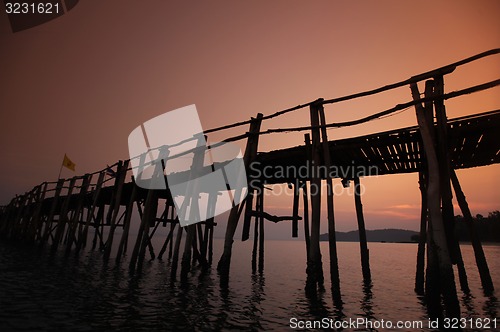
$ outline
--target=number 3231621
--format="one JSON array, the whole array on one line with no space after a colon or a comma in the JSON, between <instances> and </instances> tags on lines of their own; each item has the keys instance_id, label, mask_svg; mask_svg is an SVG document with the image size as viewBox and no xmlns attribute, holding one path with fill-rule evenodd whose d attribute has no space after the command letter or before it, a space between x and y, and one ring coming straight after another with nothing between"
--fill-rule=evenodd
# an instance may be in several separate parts
<instances>
[{"instance_id":1,"label":"number 3231621","mask_svg":"<svg viewBox=\"0 0 500 332\"><path fill-rule=\"evenodd\" d=\"M7 14L60 14L60 6L58 2L53 3L49 2L41 3L14 2L13 2L5 2L5 9Z\"/></svg>"}]
</instances>

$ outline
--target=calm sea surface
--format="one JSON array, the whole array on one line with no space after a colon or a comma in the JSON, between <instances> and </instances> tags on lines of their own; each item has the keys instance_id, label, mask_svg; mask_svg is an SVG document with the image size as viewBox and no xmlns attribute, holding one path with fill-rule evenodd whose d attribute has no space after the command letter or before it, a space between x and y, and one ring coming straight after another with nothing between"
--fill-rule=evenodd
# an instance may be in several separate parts
<instances>
[{"instance_id":1,"label":"calm sea surface","mask_svg":"<svg viewBox=\"0 0 500 332\"><path fill-rule=\"evenodd\" d=\"M359 245L355 243L338 243L342 298L342 306L334 305L329 287L328 243L322 243L326 291L316 300L309 299L304 295L305 271L305 247L302 241L265 241L265 270L263 274L251 274L251 241L235 243L228 287L220 287L215 266L204 276L196 268L187 282L171 281L169 271L169 262L156 260L145 264L142 275L129 275L127 260L117 267L113 261L107 265L103 264L101 253L97 251L88 251L77 257L59 252L54 254L29 246L0 242L0 331L98 331L119 330L123 331L230 330L290 330L290 320L319 320L326 317L336 321L363 318L396 322L400 320L428 322L422 300L413 292L416 249L416 244L369 243L373 286L363 288L359 255ZM500 304L497 298L500 293L500 246L484 246L496 290L494 296L486 297L482 292L471 246L463 244L462 249L472 292L467 296L459 292L464 317L500 317ZM222 240L215 240L214 263L221 256ZM405 332L411 329L398 329Z\"/></svg>"}]
</instances>

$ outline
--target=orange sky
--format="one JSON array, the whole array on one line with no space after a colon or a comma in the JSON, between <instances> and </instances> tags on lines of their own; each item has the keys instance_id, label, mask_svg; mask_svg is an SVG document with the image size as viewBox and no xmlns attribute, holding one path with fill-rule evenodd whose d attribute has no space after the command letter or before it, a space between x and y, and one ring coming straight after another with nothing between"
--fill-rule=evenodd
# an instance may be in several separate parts
<instances>
[{"instance_id":1,"label":"orange sky","mask_svg":"<svg viewBox=\"0 0 500 332\"><path fill-rule=\"evenodd\" d=\"M44 25L14 34L10 30L5 12L0 13L0 150L2 154L0 204L6 204L14 194L30 190L35 184L56 179L63 154L67 153L76 164L78 175L94 171L128 156L127 135L141 123L157 115L190 104L196 103L204 129L248 119L259 112L266 114L320 98L332 98L392 83L490 49L500 47L500 1L313 1L154 1L107 0L103 1L82 1L69 13ZM363 198L367 229L390 227L417 229L420 203L416 174L361 179L367 190ZM474 214L500 209L500 167L496 165L457 172ZM382 95L326 107L328 122L355 119L410 100L411 96L407 87ZM499 78L500 55L463 68L445 78L446 90L450 91ZM450 118L500 108L500 89L496 89L447 102L447 111ZM330 130L328 134L331 139L354 136L416 124L414 110L410 109L393 117L346 129ZM336 200L338 230L355 229L354 201L349 195L339 195ZM269 135L261 140L261 150L265 151L303 143L302 134ZM308 125L307 109L267 122L263 128ZM267 201L270 212L291 214L291 197L282 197ZM215 140L242 133L247 127L211 136ZM73 176L69 170L63 170L63 176Z\"/></svg>"}]
</instances>

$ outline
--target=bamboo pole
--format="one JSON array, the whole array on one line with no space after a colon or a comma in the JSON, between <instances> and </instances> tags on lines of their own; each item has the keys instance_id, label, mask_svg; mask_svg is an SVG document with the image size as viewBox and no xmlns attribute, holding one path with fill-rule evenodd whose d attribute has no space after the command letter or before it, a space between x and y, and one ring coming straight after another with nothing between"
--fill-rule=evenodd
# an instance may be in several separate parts
<instances>
[{"instance_id":1,"label":"bamboo pole","mask_svg":"<svg viewBox=\"0 0 500 332\"><path fill-rule=\"evenodd\" d=\"M340 300L340 279L339 275L337 251L336 242L334 210L334 205L333 182L332 178L327 173L326 177L327 191L327 207L328 235L329 243L330 265L330 271L333 295L336 300ZM331 160L330 151L328 141L327 131L325 127L321 128L323 163L327 170L330 170ZM323 106L319 104L318 108L319 116L321 125L326 125L326 121Z\"/></svg>"},{"instance_id":2,"label":"bamboo pole","mask_svg":"<svg viewBox=\"0 0 500 332\"><path fill-rule=\"evenodd\" d=\"M255 215L254 220L254 233L253 242L252 257L251 261L252 269L252 273L255 273L257 270L257 256L259 240L259 217ZM257 208L259 208L258 205Z\"/></svg>"},{"instance_id":3,"label":"bamboo pole","mask_svg":"<svg viewBox=\"0 0 500 332\"><path fill-rule=\"evenodd\" d=\"M114 195L114 199L108 238L105 245L104 252L104 260L108 260L110 255L114 237L114 234L116 227L117 220L121 204L121 200L123 188L126 176L128 170L129 160L124 161L124 162L120 160L118 164L117 169L115 181L113 188Z\"/></svg>"},{"instance_id":4,"label":"bamboo pole","mask_svg":"<svg viewBox=\"0 0 500 332\"><path fill-rule=\"evenodd\" d=\"M298 222L299 218L298 214L299 206L300 190L299 181L300 180L296 179L294 184L293 185L294 192L293 197L293 210L292 231L292 237L297 239L298 235Z\"/></svg>"},{"instance_id":5,"label":"bamboo pole","mask_svg":"<svg viewBox=\"0 0 500 332\"><path fill-rule=\"evenodd\" d=\"M428 248L435 253L436 269L439 273L439 283L441 291L443 295L446 313L446 317L460 317L460 306L458 300L453 270L449 254L444 226L440 208L440 184L439 163L430 132L434 129L428 125L424 115L425 109L421 104L417 104L415 108L423 144L423 148L426 155L429 177L427 191L430 225L429 244ZM418 100L419 94L417 84L411 84L411 89L413 98ZM434 263L434 260L428 260L429 264Z\"/></svg>"},{"instance_id":6,"label":"bamboo pole","mask_svg":"<svg viewBox=\"0 0 500 332\"><path fill-rule=\"evenodd\" d=\"M466 293L470 292L465 268L459 244L455 236L454 225L455 223L452 199L452 191L450 181L450 172L451 166L448 148L447 119L444 101L441 99L435 99L434 106L436 115L437 129L437 153L439 164L442 210L443 220L449 248L450 250L450 256L452 263L457 264L459 279L462 291ZM444 85L443 76L438 75L434 79L435 84L433 96L439 96L444 94Z\"/></svg>"},{"instance_id":7,"label":"bamboo pole","mask_svg":"<svg viewBox=\"0 0 500 332\"><path fill-rule=\"evenodd\" d=\"M129 201L126 207L126 214L123 223L124 224L122 236L120 242L115 260L117 264L120 262L122 256L126 255L127 249L129 232L130 228L131 220L133 213L133 206L136 198L137 188L134 182L132 185L132 190L130 196Z\"/></svg>"},{"instance_id":8,"label":"bamboo pole","mask_svg":"<svg viewBox=\"0 0 500 332\"><path fill-rule=\"evenodd\" d=\"M217 270L226 277L229 273L229 272L234 235L239 221L238 206L231 208L226 229L223 253L218 263ZM259 133L263 115L259 112L256 118L251 121L246 148L243 159L246 168L249 166L257 152L258 146L259 136L254 133Z\"/></svg>"},{"instance_id":9,"label":"bamboo pole","mask_svg":"<svg viewBox=\"0 0 500 332\"><path fill-rule=\"evenodd\" d=\"M68 215L67 217L70 202L72 195L72 193L75 187L76 177L74 177L70 180L67 195L59 211L59 219L57 223L56 229L56 233L52 245L53 250L57 249L64 233L64 232L68 218Z\"/></svg>"},{"instance_id":10,"label":"bamboo pole","mask_svg":"<svg viewBox=\"0 0 500 332\"><path fill-rule=\"evenodd\" d=\"M359 235L361 259L362 270L363 278L365 283L371 281L371 274L369 260L369 252L366 235L365 224L363 213L363 208L361 200L361 186L359 177L356 176L354 179L355 193L355 206L357 218Z\"/></svg>"},{"instance_id":11,"label":"bamboo pole","mask_svg":"<svg viewBox=\"0 0 500 332\"><path fill-rule=\"evenodd\" d=\"M476 264L478 268L483 289L485 294L491 295L494 289L492 280L487 262L478 233L474 224L472 216L469 207L457 176L455 170L452 169L451 174L451 178L454 190L457 197L457 200L464 217L469 230L470 235L476 261Z\"/></svg>"},{"instance_id":12,"label":"bamboo pole","mask_svg":"<svg viewBox=\"0 0 500 332\"><path fill-rule=\"evenodd\" d=\"M264 269L264 255L265 249L264 251L265 241L265 221L262 213L256 218L258 218L259 226L259 231L260 235L259 240L259 262L258 267L259 273L262 273ZM265 194L263 188L262 189L258 194L257 198L259 202L258 203L260 212L264 212L264 200Z\"/></svg>"},{"instance_id":13,"label":"bamboo pole","mask_svg":"<svg viewBox=\"0 0 500 332\"><path fill-rule=\"evenodd\" d=\"M94 217L95 209L96 209L98 200L104 180L105 173L104 171L99 173L99 177L98 178L97 183L93 191L93 196L91 205L87 207L87 215L85 225L82 232L79 237L77 243L76 252L85 247L86 245L88 234L88 230L90 226L91 222Z\"/></svg>"},{"instance_id":14,"label":"bamboo pole","mask_svg":"<svg viewBox=\"0 0 500 332\"><path fill-rule=\"evenodd\" d=\"M88 174L85 174L83 179L82 184L79 195L77 197L77 205L74 211L73 217L71 219L68 226L68 238L66 246L66 251L69 252L76 238L76 233L78 225L80 222L80 215L85 203L85 199L88 189L90 185L92 175Z\"/></svg>"},{"instance_id":15,"label":"bamboo pole","mask_svg":"<svg viewBox=\"0 0 500 332\"><path fill-rule=\"evenodd\" d=\"M32 241L35 242L41 239L42 235L43 227L43 222L41 219L42 209L46 194L48 185L47 182L44 182L41 187L41 191L39 196L37 200L37 206L33 217L34 225L33 223L33 228L31 236L30 236Z\"/></svg>"},{"instance_id":16,"label":"bamboo pole","mask_svg":"<svg viewBox=\"0 0 500 332\"><path fill-rule=\"evenodd\" d=\"M182 240L183 227L178 227L177 235L175 243L172 261L171 270L171 279L174 280L176 279L176 274L178 266L179 255L181 242Z\"/></svg>"},{"instance_id":17,"label":"bamboo pole","mask_svg":"<svg viewBox=\"0 0 500 332\"><path fill-rule=\"evenodd\" d=\"M425 246L427 239L426 232L427 234L427 226L426 228L428 211L427 206L427 201L426 182L427 176L424 175L424 171L422 168L419 172L419 185L421 196L421 218L419 238L417 257L416 273L415 282L415 293L422 295L424 294L425 271Z\"/></svg>"},{"instance_id":18,"label":"bamboo pole","mask_svg":"<svg viewBox=\"0 0 500 332\"><path fill-rule=\"evenodd\" d=\"M320 139L318 105L313 103L310 107L311 126L316 129L312 129L312 136L311 155L312 164L311 169L312 173L311 178L311 190L310 190L312 214L311 219L311 234L310 247L307 265L306 293L311 294L315 294L317 289L324 289L324 281L320 247L320 232L321 210L321 179L318 174L314 174L318 172L317 166L321 165Z\"/></svg>"},{"instance_id":19,"label":"bamboo pole","mask_svg":"<svg viewBox=\"0 0 500 332\"><path fill-rule=\"evenodd\" d=\"M49 237L51 234L53 229L52 226L53 221L55 213L58 203L62 188L65 181L64 179L59 179L57 182L54 195L49 213L47 219L43 237L42 241L42 245L43 245L48 242Z\"/></svg>"}]
</instances>

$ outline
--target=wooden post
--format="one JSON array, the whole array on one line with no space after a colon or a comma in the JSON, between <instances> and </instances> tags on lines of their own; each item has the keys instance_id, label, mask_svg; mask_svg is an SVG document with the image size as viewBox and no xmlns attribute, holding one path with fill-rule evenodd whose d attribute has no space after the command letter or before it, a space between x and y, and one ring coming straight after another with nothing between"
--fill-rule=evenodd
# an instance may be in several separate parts
<instances>
[{"instance_id":1,"label":"wooden post","mask_svg":"<svg viewBox=\"0 0 500 332\"><path fill-rule=\"evenodd\" d=\"M260 235L259 240L259 265L258 269L260 273L262 273L264 269L264 258L265 230L265 221L263 213L264 211L264 200L265 192L264 194L264 189L263 187L261 191L260 189L259 195L257 196L259 208L258 212L259 212L258 220L259 224L259 231Z\"/></svg>"},{"instance_id":2,"label":"wooden post","mask_svg":"<svg viewBox=\"0 0 500 332\"><path fill-rule=\"evenodd\" d=\"M41 214L44 201L48 185L45 181L40 187L40 192L38 197L37 198L37 202L35 210L33 217L33 228L30 235L30 239L35 242L40 239L41 239L43 227L43 223L41 221Z\"/></svg>"},{"instance_id":3,"label":"wooden post","mask_svg":"<svg viewBox=\"0 0 500 332\"><path fill-rule=\"evenodd\" d=\"M245 162L245 166L249 169L249 167L256 157L258 149L258 145L259 135L255 135L254 133L260 131L260 129L262 118L262 114L259 113L256 119L252 119L252 122L249 133L252 136L249 136L247 144L247 149L245 152L245 156L247 156L247 150L248 152L248 157ZM248 191L245 204L246 204L245 209L244 220L242 234L242 241L248 240L250 231L250 226L252 217L253 201L254 195L256 190L254 180L248 184ZM247 173L247 177L251 176Z\"/></svg>"},{"instance_id":4,"label":"wooden post","mask_svg":"<svg viewBox=\"0 0 500 332\"><path fill-rule=\"evenodd\" d=\"M52 248L53 250L57 249L60 242L65 229L68 218L67 214L68 214L69 203L70 203L72 193L74 189L76 180L78 178L74 177L70 180L67 195L59 211L59 219L57 224L56 233L54 238L54 242L52 244Z\"/></svg>"},{"instance_id":5,"label":"wooden post","mask_svg":"<svg viewBox=\"0 0 500 332\"><path fill-rule=\"evenodd\" d=\"M115 261L118 264L120 261L122 256L126 255L127 250L129 230L130 230L131 218L133 214L133 207L136 197L137 187L132 180L132 189L127 207L126 208L126 214L123 223L124 223L124 227L117 254Z\"/></svg>"},{"instance_id":6,"label":"wooden post","mask_svg":"<svg viewBox=\"0 0 500 332\"><path fill-rule=\"evenodd\" d=\"M64 179L59 179L57 182L53 199L49 213L47 219L43 237L42 240L42 245L49 241L48 240L52 232L52 225L55 213L58 203L62 188L65 181Z\"/></svg>"},{"instance_id":7,"label":"wooden post","mask_svg":"<svg viewBox=\"0 0 500 332\"><path fill-rule=\"evenodd\" d=\"M162 260L163 254L164 254L166 250L168 245L170 245L170 248L173 241L173 237L175 228L177 224L173 221L170 222L171 226L169 232L163 246L162 247L158 255L158 259L161 260Z\"/></svg>"},{"instance_id":8,"label":"wooden post","mask_svg":"<svg viewBox=\"0 0 500 332\"><path fill-rule=\"evenodd\" d=\"M181 208L178 214L184 218L187 206L190 206L189 215L189 221L193 223L187 226L186 227L186 238L184 246L184 250L181 262L181 279L185 280L191 268L192 250L195 251L193 247L196 240L196 222L201 222L199 207L199 197L200 193L196 190L192 181L195 179L190 179L191 181L187 184L186 194ZM205 137L201 135L197 138L198 142L197 146L199 147L194 153L191 168L194 172L192 174L196 173L203 168L205 153Z\"/></svg>"},{"instance_id":9,"label":"wooden post","mask_svg":"<svg viewBox=\"0 0 500 332\"><path fill-rule=\"evenodd\" d=\"M328 229L330 264L330 271L332 283L332 288L333 294L336 300L340 300L340 281L338 265L338 259L337 255L334 212L334 204L333 181L329 174L326 174L327 194ZM321 131L323 155L323 164L330 173L331 160L326 127L326 122L323 105L319 104L318 109L320 120L322 126Z\"/></svg>"},{"instance_id":10,"label":"wooden post","mask_svg":"<svg viewBox=\"0 0 500 332\"><path fill-rule=\"evenodd\" d=\"M306 254L308 258L308 256L310 245L310 238L309 217L309 210L308 205L309 207L308 198L307 181L304 181L302 185L303 199L303 206L304 206L303 210L304 228L304 232L306 247Z\"/></svg>"},{"instance_id":11,"label":"wooden post","mask_svg":"<svg viewBox=\"0 0 500 332\"><path fill-rule=\"evenodd\" d=\"M311 219L311 234L310 247L307 265L307 270L306 293L313 295L316 294L317 288L324 289L324 281L320 247L320 233L321 211L321 179L318 173L318 167L321 163L320 138L318 106L316 102L310 106L310 114L312 130L311 161L312 161L311 170L313 174L311 176L311 186L310 190L312 214Z\"/></svg>"},{"instance_id":12,"label":"wooden post","mask_svg":"<svg viewBox=\"0 0 500 332\"><path fill-rule=\"evenodd\" d=\"M171 279L174 280L176 279L176 273L178 265L180 247L182 238L183 227L179 227L177 233L176 241L175 243L172 261L171 270Z\"/></svg>"},{"instance_id":13,"label":"wooden post","mask_svg":"<svg viewBox=\"0 0 500 332\"><path fill-rule=\"evenodd\" d=\"M83 179L81 188L79 194L77 198L78 200L76 208L75 208L73 217L68 226L68 239L66 247L66 251L69 252L71 249L73 242L75 242L76 235L75 234L77 230L78 225L80 222L80 218L81 212L84 206L85 199L91 180L92 176L89 174L85 174Z\"/></svg>"},{"instance_id":14,"label":"wooden post","mask_svg":"<svg viewBox=\"0 0 500 332\"><path fill-rule=\"evenodd\" d=\"M361 200L361 189L360 180L357 176L354 178L355 194L355 206L358 224L359 238L361 257L362 271L363 277L365 284L371 280L371 275L369 261L369 252L366 235L365 225L363 213L363 208Z\"/></svg>"},{"instance_id":15,"label":"wooden post","mask_svg":"<svg viewBox=\"0 0 500 332\"><path fill-rule=\"evenodd\" d=\"M218 263L217 270L226 277L229 273L230 264L234 235L239 221L238 206L234 206L231 210L229 216L226 229L223 253ZM248 168L258 150L259 133L263 115L264 114L258 113L256 118L252 118L249 131L249 135L243 159L246 168L247 166ZM252 197L249 191L248 196Z\"/></svg>"},{"instance_id":16,"label":"wooden post","mask_svg":"<svg viewBox=\"0 0 500 332\"><path fill-rule=\"evenodd\" d=\"M299 216L298 216L300 192L299 180L297 179L296 179L294 184L293 185L294 192L293 203L293 210L292 231L292 237L297 239L298 235L298 220Z\"/></svg>"},{"instance_id":17,"label":"wooden post","mask_svg":"<svg viewBox=\"0 0 500 332\"><path fill-rule=\"evenodd\" d=\"M459 244L455 236L454 227L455 221L452 200L453 199L450 181L450 173L451 165L448 148L447 120L444 100L437 98L434 102L437 126L437 143L438 141L437 155L439 163L442 210L443 220L449 248L451 261L457 264L460 284L462 290L466 293L470 292L468 284L467 276ZM444 85L443 76L438 76L434 78L435 84L433 96L442 96L444 93Z\"/></svg>"},{"instance_id":18,"label":"wooden post","mask_svg":"<svg viewBox=\"0 0 500 332\"><path fill-rule=\"evenodd\" d=\"M484 253L480 239L473 221L472 215L457 176L454 170L452 168L451 174L451 178L454 190L457 197L457 200L466 222L468 227L476 260L476 264L478 268L483 289L485 294L489 295L493 292L494 288L488 265Z\"/></svg>"},{"instance_id":19,"label":"wooden post","mask_svg":"<svg viewBox=\"0 0 500 332\"><path fill-rule=\"evenodd\" d=\"M419 185L421 196L421 218L419 238L418 248L417 255L417 261L415 283L415 292L420 295L424 295L425 270L425 246L427 239L426 232L427 234L427 215L428 211L427 206L427 193L426 189L427 185L426 182L427 176L423 175L425 174L423 168L419 172Z\"/></svg>"},{"instance_id":20,"label":"wooden post","mask_svg":"<svg viewBox=\"0 0 500 332\"><path fill-rule=\"evenodd\" d=\"M128 170L129 160L124 161L119 161L116 174L115 183L113 188L114 196L113 194L114 202L112 205L113 209L111 217L110 228L107 241L106 242L104 250L104 260L108 260L110 255L114 237L114 234L116 227L117 220L121 204L121 199L122 195L123 187Z\"/></svg>"},{"instance_id":21,"label":"wooden post","mask_svg":"<svg viewBox=\"0 0 500 332\"><path fill-rule=\"evenodd\" d=\"M146 200L144 206L144 211L141 222L143 230L142 233L142 238L138 236L137 240L140 244L139 248L139 254L137 264L137 269L140 271L142 267L145 256L146 250L150 245L150 238L149 234L150 228L154 223L156 218L158 203L158 194L157 190L149 189ZM156 169L155 172L159 172Z\"/></svg>"},{"instance_id":22,"label":"wooden post","mask_svg":"<svg viewBox=\"0 0 500 332\"><path fill-rule=\"evenodd\" d=\"M94 221L94 236L92 246L92 250L95 250L97 243L98 237L100 241L100 247L103 247L101 231L99 229L103 223L104 217L104 211L105 207L103 203L98 206L98 209L97 214Z\"/></svg>"},{"instance_id":23,"label":"wooden post","mask_svg":"<svg viewBox=\"0 0 500 332\"><path fill-rule=\"evenodd\" d=\"M310 243L310 237L309 214L309 203L308 188L307 190L308 184L307 179L305 179L302 187L303 191L304 219L304 233L306 245L306 251L307 257L309 257ZM311 156L311 147L310 134L305 134L305 144L306 156Z\"/></svg>"},{"instance_id":24,"label":"wooden post","mask_svg":"<svg viewBox=\"0 0 500 332\"><path fill-rule=\"evenodd\" d=\"M97 206L98 200L104 180L105 174L103 170L99 175L96 186L95 186L91 205L87 207L87 215L85 225L82 232L79 237L76 248L76 253L82 248L86 246L87 238L88 234L88 230L94 216L95 210Z\"/></svg>"},{"instance_id":25,"label":"wooden post","mask_svg":"<svg viewBox=\"0 0 500 332\"><path fill-rule=\"evenodd\" d=\"M255 273L257 269L257 255L259 240L259 217L255 215L254 222L254 236L253 241L252 258L251 262L252 268L252 273ZM257 205L257 209L259 208Z\"/></svg>"},{"instance_id":26,"label":"wooden post","mask_svg":"<svg viewBox=\"0 0 500 332\"><path fill-rule=\"evenodd\" d=\"M436 268L439 272L440 287L443 295L446 313L446 317L454 317L458 318L460 315L460 306L458 300L453 270L449 254L446 235L440 208L440 183L439 164L431 134L433 128L429 126L425 117L426 109L420 104L415 105L417 119L423 144L423 149L426 155L429 177L427 191L427 198L429 210L430 230L428 251L431 247L435 255L437 264ZM416 82L410 85L414 101L420 99L420 94ZM429 264L434 263L428 260Z\"/></svg>"}]
</instances>

